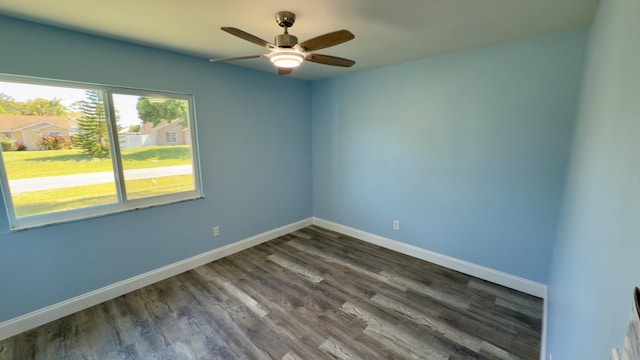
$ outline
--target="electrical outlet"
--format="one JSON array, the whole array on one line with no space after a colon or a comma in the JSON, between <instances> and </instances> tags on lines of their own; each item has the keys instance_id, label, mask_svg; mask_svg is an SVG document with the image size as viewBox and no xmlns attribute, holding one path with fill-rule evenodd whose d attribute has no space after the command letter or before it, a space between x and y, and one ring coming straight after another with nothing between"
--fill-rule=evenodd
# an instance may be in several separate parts
<instances>
[{"instance_id":1,"label":"electrical outlet","mask_svg":"<svg viewBox=\"0 0 640 360\"><path fill-rule=\"evenodd\" d=\"M393 223L393 230L397 230L396 231L400 230L400 224L399 220L394 220Z\"/></svg>"},{"instance_id":2,"label":"electrical outlet","mask_svg":"<svg viewBox=\"0 0 640 360\"><path fill-rule=\"evenodd\" d=\"M213 229L213 236L216 237L220 235L220 228L219 226L215 226Z\"/></svg>"}]
</instances>

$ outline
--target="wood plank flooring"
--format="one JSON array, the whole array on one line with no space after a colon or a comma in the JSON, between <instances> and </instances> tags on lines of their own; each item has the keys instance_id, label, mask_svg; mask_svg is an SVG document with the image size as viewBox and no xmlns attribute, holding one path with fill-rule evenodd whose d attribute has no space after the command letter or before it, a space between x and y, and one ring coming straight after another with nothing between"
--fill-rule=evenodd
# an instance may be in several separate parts
<instances>
[{"instance_id":1,"label":"wood plank flooring","mask_svg":"<svg viewBox=\"0 0 640 360\"><path fill-rule=\"evenodd\" d=\"M539 359L542 300L429 263L384 249L319 227L311 226L93 307L0 342L0 359L342 359Z\"/></svg>"}]
</instances>

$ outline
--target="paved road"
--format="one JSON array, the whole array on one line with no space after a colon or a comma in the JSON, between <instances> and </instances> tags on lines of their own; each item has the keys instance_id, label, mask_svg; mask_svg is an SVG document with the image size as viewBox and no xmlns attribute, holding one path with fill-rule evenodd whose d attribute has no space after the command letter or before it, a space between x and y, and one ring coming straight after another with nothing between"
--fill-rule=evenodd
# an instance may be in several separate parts
<instances>
[{"instance_id":1,"label":"paved road","mask_svg":"<svg viewBox=\"0 0 640 360\"><path fill-rule=\"evenodd\" d=\"M97 173L78 174L70 175L23 179L9 181L9 186L12 194L34 191L74 187L79 186L113 182L115 181L113 172L99 172ZM175 166L153 168L129 170L124 171L126 181L127 180L145 179L166 176L192 174L192 165L181 165Z\"/></svg>"}]
</instances>

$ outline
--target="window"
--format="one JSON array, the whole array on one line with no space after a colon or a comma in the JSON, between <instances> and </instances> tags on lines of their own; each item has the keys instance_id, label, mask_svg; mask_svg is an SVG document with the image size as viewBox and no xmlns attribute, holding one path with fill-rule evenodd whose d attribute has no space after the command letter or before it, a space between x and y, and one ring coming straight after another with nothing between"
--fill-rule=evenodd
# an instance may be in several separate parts
<instances>
[{"instance_id":1,"label":"window","mask_svg":"<svg viewBox=\"0 0 640 360\"><path fill-rule=\"evenodd\" d=\"M174 132L166 132L165 135L165 142L169 144L174 144L177 142L176 133Z\"/></svg>"},{"instance_id":2,"label":"window","mask_svg":"<svg viewBox=\"0 0 640 360\"><path fill-rule=\"evenodd\" d=\"M20 229L98 216L118 212L202 197L195 141L192 96L184 94L145 91L2 76L0 80L0 133L9 134L16 145L2 149L0 160L0 181L12 229ZM59 130L43 131L48 126Z\"/></svg>"}]
</instances>

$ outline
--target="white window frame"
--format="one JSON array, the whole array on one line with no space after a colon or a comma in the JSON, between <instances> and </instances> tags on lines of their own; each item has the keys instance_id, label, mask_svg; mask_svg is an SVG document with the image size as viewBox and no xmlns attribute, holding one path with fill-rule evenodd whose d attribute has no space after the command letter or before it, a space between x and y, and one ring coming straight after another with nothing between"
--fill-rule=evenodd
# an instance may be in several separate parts
<instances>
[{"instance_id":1,"label":"white window frame","mask_svg":"<svg viewBox=\"0 0 640 360\"><path fill-rule=\"evenodd\" d=\"M165 143L170 144L176 144L177 142L177 134L176 132L172 132L168 131L166 132L165 133Z\"/></svg>"},{"instance_id":2,"label":"white window frame","mask_svg":"<svg viewBox=\"0 0 640 360\"><path fill-rule=\"evenodd\" d=\"M125 88L92 84L35 78L0 74L0 81L11 82L98 91L103 92L105 112L108 120L108 129L112 162L118 201L115 203L29 216L16 217L3 158L0 150L0 189L3 195L11 230L21 230L55 224L80 220L156 206L203 198L198 145L193 95L184 93ZM190 130L191 142L192 170L194 181L194 190L127 200L124 172L122 163L112 94L117 94L171 99L186 100L188 104L188 122Z\"/></svg>"},{"instance_id":3,"label":"white window frame","mask_svg":"<svg viewBox=\"0 0 640 360\"><path fill-rule=\"evenodd\" d=\"M58 131L50 131L48 134L48 136L55 137L62 135L62 132Z\"/></svg>"}]
</instances>

